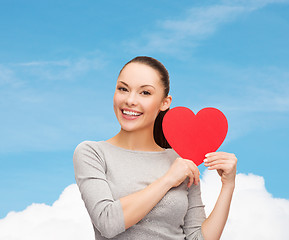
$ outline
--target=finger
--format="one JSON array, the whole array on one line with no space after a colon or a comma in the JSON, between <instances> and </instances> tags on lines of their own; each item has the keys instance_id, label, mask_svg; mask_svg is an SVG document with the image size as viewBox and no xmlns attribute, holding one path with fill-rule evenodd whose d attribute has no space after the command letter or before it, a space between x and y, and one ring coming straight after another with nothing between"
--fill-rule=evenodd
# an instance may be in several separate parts
<instances>
[{"instance_id":1,"label":"finger","mask_svg":"<svg viewBox=\"0 0 289 240\"><path fill-rule=\"evenodd\" d=\"M185 159L188 166L192 172L193 174L193 179L192 184L194 183L195 185L199 185L198 184L200 180L199 178L200 174L199 170L197 166L192 160L186 159Z\"/></svg>"},{"instance_id":2,"label":"finger","mask_svg":"<svg viewBox=\"0 0 289 240\"><path fill-rule=\"evenodd\" d=\"M194 173L190 170L188 170L187 177L189 178L188 187L191 187L195 180L195 178Z\"/></svg>"},{"instance_id":3,"label":"finger","mask_svg":"<svg viewBox=\"0 0 289 240\"><path fill-rule=\"evenodd\" d=\"M214 156L220 152L209 152L205 154L205 157L209 157Z\"/></svg>"},{"instance_id":4,"label":"finger","mask_svg":"<svg viewBox=\"0 0 289 240\"><path fill-rule=\"evenodd\" d=\"M205 157L218 155L219 154L231 154L227 152L218 151L220 152L209 152L205 154Z\"/></svg>"},{"instance_id":5,"label":"finger","mask_svg":"<svg viewBox=\"0 0 289 240\"><path fill-rule=\"evenodd\" d=\"M192 172L194 176L194 183L196 186L199 182L199 178L200 174L199 170L195 164L191 161L191 162L187 164L189 165L191 172L192 170Z\"/></svg>"},{"instance_id":6,"label":"finger","mask_svg":"<svg viewBox=\"0 0 289 240\"><path fill-rule=\"evenodd\" d=\"M204 164L205 166L209 166L209 165L218 163L220 161L225 161L226 163L235 164L236 166L237 162L237 158L235 157L231 158L231 157L228 158L226 157L222 158L216 159L205 161Z\"/></svg>"},{"instance_id":7,"label":"finger","mask_svg":"<svg viewBox=\"0 0 289 240\"><path fill-rule=\"evenodd\" d=\"M208 170L224 170L224 164L219 164L212 166L208 167Z\"/></svg>"},{"instance_id":8,"label":"finger","mask_svg":"<svg viewBox=\"0 0 289 240\"><path fill-rule=\"evenodd\" d=\"M220 157L231 157L229 153L220 152L216 152L218 153L215 153L212 155L207 156L206 158L209 159L214 159Z\"/></svg>"},{"instance_id":9,"label":"finger","mask_svg":"<svg viewBox=\"0 0 289 240\"><path fill-rule=\"evenodd\" d=\"M232 159L232 156L228 154L220 153L220 154L212 156L210 156L204 159L203 161L205 162L209 162L220 159Z\"/></svg>"},{"instance_id":10,"label":"finger","mask_svg":"<svg viewBox=\"0 0 289 240\"><path fill-rule=\"evenodd\" d=\"M226 159L217 159L219 160L215 160L210 162L205 162L204 165L205 166L207 167L212 166L219 164L227 164L228 162L228 160Z\"/></svg>"},{"instance_id":11,"label":"finger","mask_svg":"<svg viewBox=\"0 0 289 240\"><path fill-rule=\"evenodd\" d=\"M236 154L225 152L212 152L205 154L205 158L207 158L219 156L223 156L234 157L235 155Z\"/></svg>"},{"instance_id":12,"label":"finger","mask_svg":"<svg viewBox=\"0 0 289 240\"><path fill-rule=\"evenodd\" d=\"M230 160L223 158L219 158L221 159L216 159L209 161L204 161L204 166L209 166L213 164L215 164L220 161L225 162L230 162Z\"/></svg>"},{"instance_id":13,"label":"finger","mask_svg":"<svg viewBox=\"0 0 289 240\"><path fill-rule=\"evenodd\" d=\"M189 179L189 182L187 186L189 187L187 188L191 187L191 186L194 182L194 176L193 172L189 171L188 175Z\"/></svg>"},{"instance_id":14,"label":"finger","mask_svg":"<svg viewBox=\"0 0 289 240\"><path fill-rule=\"evenodd\" d=\"M216 165L208 167L208 170L215 170L213 169L219 170L219 169L224 171L227 172L227 173L232 171L233 169L234 171L234 165L232 164L216 164Z\"/></svg>"}]
</instances>

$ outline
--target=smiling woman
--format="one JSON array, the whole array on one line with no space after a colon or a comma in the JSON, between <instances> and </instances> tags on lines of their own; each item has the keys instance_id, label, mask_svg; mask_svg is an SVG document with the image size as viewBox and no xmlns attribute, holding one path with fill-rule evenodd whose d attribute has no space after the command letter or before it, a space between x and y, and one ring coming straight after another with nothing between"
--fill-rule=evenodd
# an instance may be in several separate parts
<instances>
[{"instance_id":1,"label":"smiling woman","mask_svg":"<svg viewBox=\"0 0 289 240\"><path fill-rule=\"evenodd\" d=\"M168 74L163 77L167 81L160 81L160 73L153 68L143 63L138 62L134 60L125 65L125 67L121 70L117 81L115 94L113 99L114 105L114 110L117 118L121 126L122 132L121 130L120 135L127 134L137 139L143 134L149 134L148 139L151 139L146 143L152 146L146 146L142 144L140 146L142 149L144 147L148 149L153 148L160 150L158 144L154 143L153 138L153 130L156 117L163 111L168 110L171 100L171 96L168 96L168 93L163 90L169 88L165 85L169 85ZM132 146L122 146L125 148L129 148ZM147 131L149 127L152 131ZM114 139L109 140L113 143ZM130 121L136 119L139 121ZM131 144L135 147L135 143ZM133 130L133 135L131 134ZM130 140L132 142L136 141Z\"/></svg>"},{"instance_id":2,"label":"smiling woman","mask_svg":"<svg viewBox=\"0 0 289 240\"><path fill-rule=\"evenodd\" d=\"M222 178L223 186L221 193L214 209L208 218L206 218L200 190L199 177L200 173L193 161L181 158L168 144L162 132L162 118L170 106L172 98L169 94L169 75L162 63L152 57L140 56L129 61L121 70L117 80L113 101L114 112L121 128L118 134L105 141L85 141L80 143L74 151L73 160L75 172L75 178L93 225L96 239L101 240L113 238L118 240L131 239L145 240L150 239L170 240L181 239L219 239L226 221L233 191L236 172L236 159L233 154L225 153L213 153L206 158L205 164L212 169L217 169Z\"/></svg>"}]
</instances>

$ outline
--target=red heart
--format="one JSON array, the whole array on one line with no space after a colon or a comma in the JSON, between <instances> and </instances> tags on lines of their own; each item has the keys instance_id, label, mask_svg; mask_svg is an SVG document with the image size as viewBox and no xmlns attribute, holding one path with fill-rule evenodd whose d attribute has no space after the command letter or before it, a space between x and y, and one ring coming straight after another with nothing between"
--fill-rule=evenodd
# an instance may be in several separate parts
<instances>
[{"instance_id":1,"label":"red heart","mask_svg":"<svg viewBox=\"0 0 289 240\"><path fill-rule=\"evenodd\" d=\"M205 154L209 152L213 152L217 150L223 142L226 136L228 129L228 123L224 114L218 109L209 107L201 110L195 115L189 108L183 107L176 107L169 110L165 115L162 123L164 135L171 147L183 158L192 160L197 166L201 164L205 158Z\"/></svg>"}]
</instances>

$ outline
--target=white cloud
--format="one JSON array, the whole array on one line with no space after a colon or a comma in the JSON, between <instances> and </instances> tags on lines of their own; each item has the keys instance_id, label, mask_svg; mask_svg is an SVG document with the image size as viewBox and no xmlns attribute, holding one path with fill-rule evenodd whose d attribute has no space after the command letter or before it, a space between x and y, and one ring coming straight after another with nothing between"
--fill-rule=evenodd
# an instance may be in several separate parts
<instances>
[{"instance_id":1,"label":"white cloud","mask_svg":"<svg viewBox=\"0 0 289 240\"><path fill-rule=\"evenodd\" d=\"M36 77L40 80L46 79L49 80L72 80L79 76L83 76L85 73L101 69L108 63L104 60L94 56L90 56L88 57L83 57L77 58L65 59L54 61L36 61L14 64L15 71L19 72L23 71L26 74Z\"/></svg>"},{"instance_id":2,"label":"white cloud","mask_svg":"<svg viewBox=\"0 0 289 240\"><path fill-rule=\"evenodd\" d=\"M13 70L6 66L2 64L0 64L0 87L2 88L6 86L12 87L13 88L17 87L22 86L23 83L17 79Z\"/></svg>"},{"instance_id":3,"label":"white cloud","mask_svg":"<svg viewBox=\"0 0 289 240\"><path fill-rule=\"evenodd\" d=\"M186 17L179 20L173 19L156 22L157 30L155 31L144 34L142 43L138 43L137 41L126 41L124 45L133 50L148 52L159 52L169 54L174 54L178 52L185 54L188 47L193 48L199 45L199 41L214 33L220 24L231 20L245 10L241 7L221 5L220 5L206 7L192 8L186 11L185 15Z\"/></svg>"},{"instance_id":4,"label":"white cloud","mask_svg":"<svg viewBox=\"0 0 289 240\"><path fill-rule=\"evenodd\" d=\"M57 61L35 61L29 62L19 63L16 65L23 66L69 66L71 65L71 61L69 60L61 60Z\"/></svg>"},{"instance_id":5,"label":"white cloud","mask_svg":"<svg viewBox=\"0 0 289 240\"><path fill-rule=\"evenodd\" d=\"M98 72L96 73L101 73L107 65L108 61L106 55L99 51L88 53L81 56L75 57L71 57L64 59L60 59L53 61L46 60L42 61L31 61L16 63L12 63L0 64L0 87L4 86L8 89L10 88L14 90L17 89L26 89L31 87L35 89L35 83L42 84L45 82L49 83L53 81L61 82L74 81L80 82L84 79L87 74ZM3 92L3 88L0 88L0 94L4 93Z\"/></svg>"},{"instance_id":6,"label":"white cloud","mask_svg":"<svg viewBox=\"0 0 289 240\"><path fill-rule=\"evenodd\" d=\"M13 77L13 72L9 69L2 65L0 65L0 84L3 85L9 82L10 82Z\"/></svg>"},{"instance_id":7,"label":"white cloud","mask_svg":"<svg viewBox=\"0 0 289 240\"><path fill-rule=\"evenodd\" d=\"M289 217L289 200L274 198L266 189L263 177L252 174L247 175L239 173L236 178L236 188L233 197L229 217L226 226L222 235L222 240L241 240L245 239L250 240L262 239L265 240L274 239L283 240L288 239L289 231L288 227ZM221 187L221 185L218 174L214 171L205 171L201 187L202 187L202 191L203 201L206 205L206 212L207 214L211 212Z\"/></svg>"},{"instance_id":8,"label":"white cloud","mask_svg":"<svg viewBox=\"0 0 289 240\"><path fill-rule=\"evenodd\" d=\"M51 206L43 204L33 204L28 207L22 212L11 212L4 218L0 220L0 239L11 240L59 240L76 240L83 239L90 240L94 239L92 225L81 198L76 184L72 184L65 189L58 200ZM275 198L266 190L263 177L251 174L247 175L243 174L238 174L236 180L236 188L234 193L228 220L222 236L222 240L239 240L274 239L283 240L287 239L289 232L288 226L289 218L289 201L285 199L279 199ZM207 217L212 210L218 196L221 185L219 177L215 171L205 171L201 182L203 202L205 202Z\"/></svg>"},{"instance_id":9,"label":"white cloud","mask_svg":"<svg viewBox=\"0 0 289 240\"><path fill-rule=\"evenodd\" d=\"M236 1L225 0L220 3L203 7L194 7L181 14L180 19L174 19L160 20L156 22L156 29L152 31L148 31L142 34L141 42L135 40L123 42L123 45L131 51L141 51L154 53L159 52L169 54L174 54L179 53L182 55L187 55L187 48L193 48L199 45L200 40L204 39L213 34L219 27L225 23L232 21L242 14L249 13L272 3L288 3L288 0L234 0Z\"/></svg>"},{"instance_id":10,"label":"white cloud","mask_svg":"<svg viewBox=\"0 0 289 240\"><path fill-rule=\"evenodd\" d=\"M243 6L250 10L255 10L259 8L261 8L269 4L284 3L288 3L288 0L223 0L222 2L227 5Z\"/></svg>"},{"instance_id":11,"label":"white cloud","mask_svg":"<svg viewBox=\"0 0 289 240\"><path fill-rule=\"evenodd\" d=\"M24 211L18 212L10 212L5 218L0 220L0 239L11 240L61 240L65 240L93 239L93 229L87 212L82 201L76 184L72 184L65 189L58 200L51 206L44 204L33 204L27 207Z\"/></svg>"}]
</instances>

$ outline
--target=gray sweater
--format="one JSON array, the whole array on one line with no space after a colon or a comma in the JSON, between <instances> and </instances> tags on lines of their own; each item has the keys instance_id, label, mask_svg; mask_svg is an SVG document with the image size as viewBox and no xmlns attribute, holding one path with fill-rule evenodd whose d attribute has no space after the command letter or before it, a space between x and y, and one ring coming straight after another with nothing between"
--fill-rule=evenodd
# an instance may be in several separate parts
<instances>
[{"instance_id":1,"label":"gray sweater","mask_svg":"<svg viewBox=\"0 0 289 240\"><path fill-rule=\"evenodd\" d=\"M125 225L123 211L119 199L135 192L143 189L166 173L174 161L179 155L172 149L165 149L165 151L154 152L129 150L116 146L104 141L83 141L76 147L73 157L73 161L75 173L75 178L87 210L92 222L95 234L95 239L100 240L110 239L125 240L147 240L151 239L158 240L203 239L201 231L201 224L206 218L203 204L201 198L200 185L192 185L189 189L187 188L188 178L178 187L171 188L152 210L140 221L136 224L125 230Z\"/></svg>"}]
</instances>

